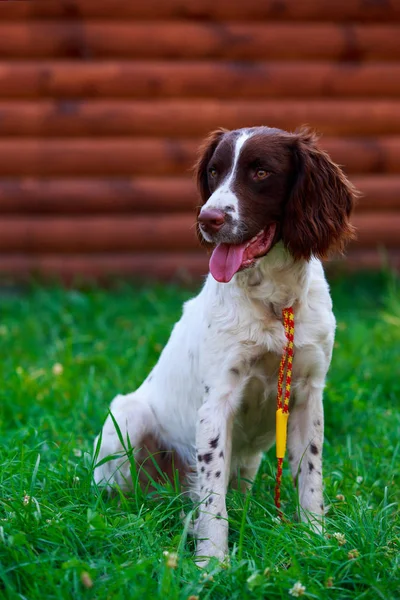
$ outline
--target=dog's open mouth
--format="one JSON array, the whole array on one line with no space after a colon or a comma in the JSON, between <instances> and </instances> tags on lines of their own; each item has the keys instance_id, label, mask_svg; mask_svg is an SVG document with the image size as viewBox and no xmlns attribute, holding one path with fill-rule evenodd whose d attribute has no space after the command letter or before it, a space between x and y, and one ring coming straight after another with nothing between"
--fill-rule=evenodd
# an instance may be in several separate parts
<instances>
[{"instance_id":1,"label":"dog's open mouth","mask_svg":"<svg viewBox=\"0 0 400 600\"><path fill-rule=\"evenodd\" d=\"M216 246L212 254L209 265L211 273L215 280L225 283L229 282L238 271L253 265L256 259L266 255L270 249L273 241L276 229L276 224L274 223L262 230L254 237L250 240L241 244L232 244L222 243Z\"/></svg>"}]
</instances>

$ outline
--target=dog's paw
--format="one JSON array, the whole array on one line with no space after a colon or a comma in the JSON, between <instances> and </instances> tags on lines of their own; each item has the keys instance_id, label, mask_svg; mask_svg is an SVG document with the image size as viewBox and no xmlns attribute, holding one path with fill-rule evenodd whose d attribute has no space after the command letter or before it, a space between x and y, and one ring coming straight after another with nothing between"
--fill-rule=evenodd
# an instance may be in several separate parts
<instances>
[{"instance_id":1,"label":"dog's paw","mask_svg":"<svg viewBox=\"0 0 400 600\"><path fill-rule=\"evenodd\" d=\"M218 553L218 556L212 555L200 555L196 553L195 558L195 565L201 569L205 569L209 564L211 560L216 559L219 561L221 567L226 568L229 564L229 556L226 554Z\"/></svg>"},{"instance_id":2,"label":"dog's paw","mask_svg":"<svg viewBox=\"0 0 400 600\"><path fill-rule=\"evenodd\" d=\"M324 515L315 513L301 508L300 513L301 521L307 524L312 532L316 534L323 535L324 529ZM296 514L296 520L299 520Z\"/></svg>"},{"instance_id":3,"label":"dog's paw","mask_svg":"<svg viewBox=\"0 0 400 600\"><path fill-rule=\"evenodd\" d=\"M211 558L215 558L222 564L226 565L229 560L227 544L224 543L220 546L214 543L207 539L198 540L195 558L196 565L201 568L203 568L207 566Z\"/></svg>"}]
</instances>

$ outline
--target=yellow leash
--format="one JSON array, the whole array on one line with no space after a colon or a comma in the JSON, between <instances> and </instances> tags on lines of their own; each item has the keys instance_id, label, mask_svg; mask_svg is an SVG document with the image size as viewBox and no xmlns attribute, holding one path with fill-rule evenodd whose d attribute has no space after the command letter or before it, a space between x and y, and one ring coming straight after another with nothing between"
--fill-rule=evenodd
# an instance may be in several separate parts
<instances>
[{"instance_id":1,"label":"yellow leash","mask_svg":"<svg viewBox=\"0 0 400 600\"><path fill-rule=\"evenodd\" d=\"M275 491L275 504L278 510L278 514L282 518L281 506L280 499L283 461L286 452L287 434L287 426L289 414L289 406L291 386L293 356L294 350L294 312L292 306L282 310L285 335L287 339L280 363L278 381L276 423L276 445L277 467Z\"/></svg>"}]
</instances>

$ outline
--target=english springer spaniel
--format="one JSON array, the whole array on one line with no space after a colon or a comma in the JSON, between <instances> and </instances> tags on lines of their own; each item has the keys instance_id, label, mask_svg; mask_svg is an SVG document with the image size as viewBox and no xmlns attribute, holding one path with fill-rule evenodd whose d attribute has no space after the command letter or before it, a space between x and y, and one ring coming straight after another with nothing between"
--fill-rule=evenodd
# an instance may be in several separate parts
<instances>
[{"instance_id":1,"label":"english springer spaniel","mask_svg":"<svg viewBox=\"0 0 400 600\"><path fill-rule=\"evenodd\" d=\"M284 308L293 307L295 319L294 354L288 437L288 457L293 478L297 485L302 518L319 531L324 511L322 479L323 418L323 390L334 344L335 322L329 290L320 260L333 251L340 251L354 234L349 220L356 192L341 170L318 145L314 134L304 129L293 134L266 126L230 131L219 129L206 138L195 168L202 203L197 216L198 235L211 249L210 272L199 295L185 303L182 315L152 372L135 392L114 398L100 437L95 442L98 465L94 474L96 483L128 489L132 483L130 464L123 447L134 454L140 479L157 476L157 469L168 474L177 467L181 478L199 504L199 514L194 528L197 539L197 560L203 565L209 556L224 559L227 552L228 520L225 496L229 484L246 487L256 476L263 453L274 444L278 369L285 342L282 314ZM103 460L110 455L116 455L111 461Z\"/></svg>"}]
</instances>

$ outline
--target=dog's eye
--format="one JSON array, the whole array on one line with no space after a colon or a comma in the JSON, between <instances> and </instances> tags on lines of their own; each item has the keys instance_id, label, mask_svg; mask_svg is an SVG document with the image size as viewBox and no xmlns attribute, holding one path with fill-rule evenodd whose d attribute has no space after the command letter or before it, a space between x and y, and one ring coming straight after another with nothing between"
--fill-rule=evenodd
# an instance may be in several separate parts
<instances>
[{"instance_id":1,"label":"dog's eye","mask_svg":"<svg viewBox=\"0 0 400 600\"><path fill-rule=\"evenodd\" d=\"M211 167L212 168L209 168L208 172L211 177L214 178L217 176L217 170L215 168Z\"/></svg>"},{"instance_id":2,"label":"dog's eye","mask_svg":"<svg viewBox=\"0 0 400 600\"><path fill-rule=\"evenodd\" d=\"M260 181L264 180L265 179L270 175L270 173L264 169L260 168L259 168L254 171L254 175L253 176L255 180Z\"/></svg>"}]
</instances>

